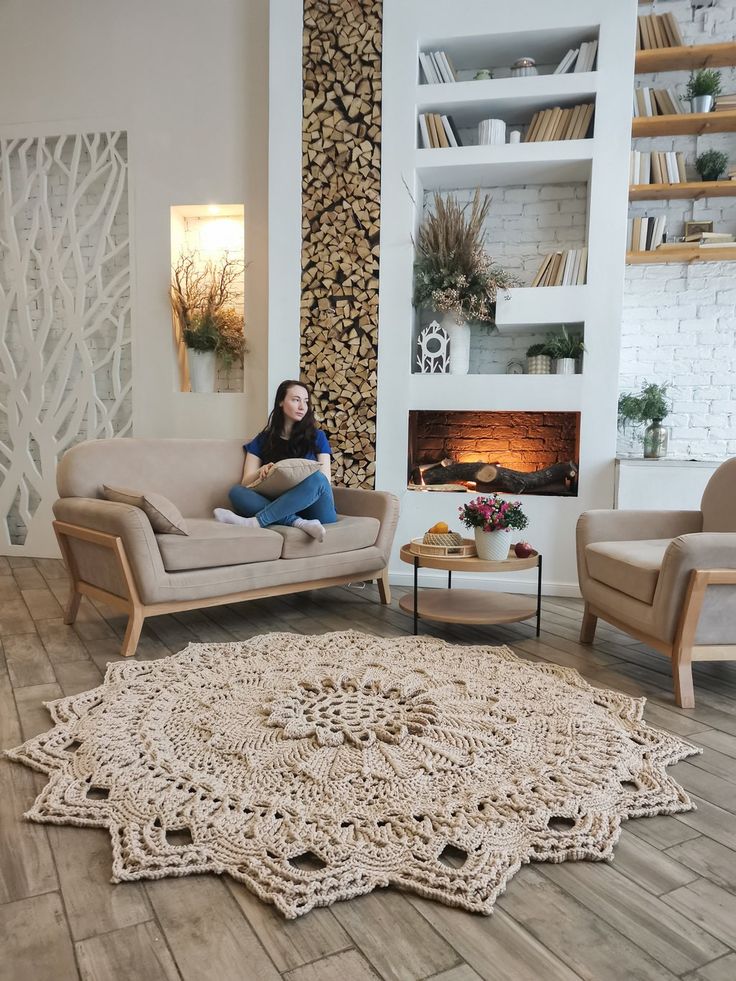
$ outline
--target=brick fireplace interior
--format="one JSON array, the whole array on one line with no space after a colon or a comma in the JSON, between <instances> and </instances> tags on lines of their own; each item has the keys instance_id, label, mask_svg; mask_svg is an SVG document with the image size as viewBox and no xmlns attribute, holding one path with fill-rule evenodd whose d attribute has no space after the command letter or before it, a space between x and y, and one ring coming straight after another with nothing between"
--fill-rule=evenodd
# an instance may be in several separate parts
<instances>
[{"instance_id":1,"label":"brick fireplace interior","mask_svg":"<svg viewBox=\"0 0 736 981\"><path fill-rule=\"evenodd\" d=\"M417 410L409 412L408 487L412 490L466 490L470 492L499 492L570 496L577 495L579 448L579 413L551 411L510 411L486 412Z\"/></svg>"}]
</instances>

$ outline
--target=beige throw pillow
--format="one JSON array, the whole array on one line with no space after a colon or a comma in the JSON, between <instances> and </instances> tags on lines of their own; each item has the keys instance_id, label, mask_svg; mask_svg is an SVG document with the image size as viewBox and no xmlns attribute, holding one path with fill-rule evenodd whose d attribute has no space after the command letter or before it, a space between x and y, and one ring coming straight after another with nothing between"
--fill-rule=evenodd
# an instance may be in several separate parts
<instances>
[{"instance_id":1,"label":"beige throw pillow","mask_svg":"<svg viewBox=\"0 0 736 981\"><path fill-rule=\"evenodd\" d=\"M103 484L102 495L106 500L114 502L127 504L140 508L147 516L155 533L164 534L189 535L185 520L178 509L172 502L162 495L150 492L140 492L128 489L111 487Z\"/></svg>"},{"instance_id":2,"label":"beige throw pillow","mask_svg":"<svg viewBox=\"0 0 736 981\"><path fill-rule=\"evenodd\" d=\"M255 477L243 482L245 486L258 491L258 493L272 500L278 497L286 491L299 484L307 477L321 469L319 462L297 458L281 460L276 463L267 476L263 478Z\"/></svg>"}]
</instances>

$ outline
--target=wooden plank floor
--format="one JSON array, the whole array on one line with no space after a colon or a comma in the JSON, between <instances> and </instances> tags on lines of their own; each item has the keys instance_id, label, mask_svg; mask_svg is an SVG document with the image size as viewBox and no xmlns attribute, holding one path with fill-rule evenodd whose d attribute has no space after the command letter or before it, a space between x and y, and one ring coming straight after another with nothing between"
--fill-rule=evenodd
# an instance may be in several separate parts
<instances>
[{"instance_id":1,"label":"wooden plank floor","mask_svg":"<svg viewBox=\"0 0 736 981\"><path fill-rule=\"evenodd\" d=\"M543 633L537 641L530 623L492 629L427 625L427 632L459 643L508 643L520 656L575 667L592 683L648 697L646 720L702 745L706 751L671 770L698 802L697 812L628 822L612 864L573 863L526 866L512 881L491 918L480 917L388 889L287 922L228 877L202 876L116 885L110 883L110 845L106 830L29 824L20 819L45 778L7 760L0 760L0 981L90 979L190 979L194 981L376 981L478 981L610 981L673 981L730 981L736 977L736 665L723 663L695 667L697 709L685 713L674 706L667 660L602 623L593 649L577 644L582 604L576 600L549 598L544 601ZM7 748L50 726L44 702L98 685L107 662L115 660L125 621L113 611L84 601L76 627L64 627L61 614L67 587L63 567L55 560L0 559L0 747ZM148 660L166 656L193 641L231 641L274 629L307 634L353 628L388 637L408 634L411 621L395 607L380 607L374 586L351 586L148 620L139 654Z\"/></svg>"}]
</instances>

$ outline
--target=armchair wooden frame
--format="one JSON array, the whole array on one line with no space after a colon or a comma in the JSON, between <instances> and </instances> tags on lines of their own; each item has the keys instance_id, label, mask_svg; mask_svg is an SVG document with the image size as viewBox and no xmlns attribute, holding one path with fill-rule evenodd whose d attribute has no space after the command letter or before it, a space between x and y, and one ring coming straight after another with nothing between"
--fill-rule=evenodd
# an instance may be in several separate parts
<instances>
[{"instance_id":1,"label":"armchair wooden frame","mask_svg":"<svg viewBox=\"0 0 736 981\"><path fill-rule=\"evenodd\" d=\"M282 584L222 595L197 599L146 604L142 601L122 539L118 536L61 521L55 520L53 526L70 578L70 592L63 623L71 625L75 622L82 596L103 602L128 614L128 621L120 652L123 657L133 656L136 651L144 621L146 617L287 594L304 590L331 587L357 581L377 581L380 603L390 605L391 597L387 567L372 573L346 575L298 583ZM112 553L128 595L122 596L85 581L80 575L69 540L76 539L109 549Z\"/></svg>"},{"instance_id":2,"label":"armchair wooden frame","mask_svg":"<svg viewBox=\"0 0 736 981\"><path fill-rule=\"evenodd\" d=\"M606 612L596 609L593 604L585 603L580 639L582 644L592 644L599 618L628 634L635 637L671 659L676 703L682 708L695 708L692 663L697 661L736 660L736 644L710 645L699 645L694 642L707 588L711 585L736 585L736 569L691 570L681 613L672 643L653 637Z\"/></svg>"}]
</instances>

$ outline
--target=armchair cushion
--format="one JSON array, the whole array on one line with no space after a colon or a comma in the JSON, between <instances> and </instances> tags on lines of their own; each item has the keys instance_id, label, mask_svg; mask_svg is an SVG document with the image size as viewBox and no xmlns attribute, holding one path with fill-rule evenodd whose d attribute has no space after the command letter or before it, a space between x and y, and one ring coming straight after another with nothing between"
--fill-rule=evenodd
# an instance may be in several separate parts
<instances>
[{"instance_id":1,"label":"armchair cushion","mask_svg":"<svg viewBox=\"0 0 736 981\"><path fill-rule=\"evenodd\" d=\"M280 525L272 526L273 530L283 536L283 549L280 556L286 560L311 556L328 555L369 547L375 544L380 528L380 522L375 518L363 516L338 516L337 522L325 526L326 530L325 541L319 542L310 538L297 528Z\"/></svg>"},{"instance_id":2,"label":"armchair cushion","mask_svg":"<svg viewBox=\"0 0 736 981\"><path fill-rule=\"evenodd\" d=\"M165 570L173 572L270 561L280 557L283 542L281 536L273 531L220 523L213 519L194 519L188 519L189 534L185 537L172 534L157 534L156 538Z\"/></svg>"},{"instance_id":3,"label":"armchair cushion","mask_svg":"<svg viewBox=\"0 0 736 981\"><path fill-rule=\"evenodd\" d=\"M586 545L585 555L588 572L593 579L636 599L648 604L652 604L665 552L670 543L670 539L655 539L617 542L598 542Z\"/></svg>"}]
</instances>

